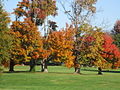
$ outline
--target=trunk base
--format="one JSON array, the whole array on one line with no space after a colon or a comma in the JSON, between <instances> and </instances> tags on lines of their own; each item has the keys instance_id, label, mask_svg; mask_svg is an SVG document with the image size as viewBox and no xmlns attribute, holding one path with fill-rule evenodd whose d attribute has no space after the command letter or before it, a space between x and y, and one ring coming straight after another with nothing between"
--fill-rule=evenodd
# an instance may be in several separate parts
<instances>
[{"instance_id":1,"label":"trunk base","mask_svg":"<svg viewBox=\"0 0 120 90\"><path fill-rule=\"evenodd\" d=\"M13 60L10 60L9 72L14 72L14 68L15 64Z\"/></svg>"},{"instance_id":2,"label":"trunk base","mask_svg":"<svg viewBox=\"0 0 120 90\"><path fill-rule=\"evenodd\" d=\"M98 75L103 75L102 70L102 68L100 67L98 67Z\"/></svg>"},{"instance_id":3,"label":"trunk base","mask_svg":"<svg viewBox=\"0 0 120 90\"><path fill-rule=\"evenodd\" d=\"M28 71L32 72L35 72L35 64L36 66L35 60L31 60L30 63L30 70Z\"/></svg>"},{"instance_id":4,"label":"trunk base","mask_svg":"<svg viewBox=\"0 0 120 90\"><path fill-rule=\"evenodd\" d=\"M28 71L32 72L35 72L35 66L30 66L30 70Z\"/></svg>"},{"instance_id":5,"label":"trunk base","mask_svg":"<svg viewBox=\"0 0 120 90\"><path fill-rule=\"evenodd\" d=\"M80 72L80 68L75 68L75 70L74 74L82 74Z\"/></svg>"},{"instance_id":6,"label":"trunk base","mask_svg":"<svg viewBox=\"0 0 120 90\"><path fill-rule=\"evenodd\" d=\"M42 72L48 72L47 65L47 61L45 59L43 62L42 60L41 71Z\"/></svg>"}]
</instances>

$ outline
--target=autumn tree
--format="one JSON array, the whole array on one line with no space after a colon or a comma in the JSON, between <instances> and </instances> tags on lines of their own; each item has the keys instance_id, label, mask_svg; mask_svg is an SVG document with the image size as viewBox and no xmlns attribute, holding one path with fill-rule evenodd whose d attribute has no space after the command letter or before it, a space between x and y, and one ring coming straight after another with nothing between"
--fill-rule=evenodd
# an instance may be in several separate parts
<instances>
[{"instance_id":1,"label":"autumn tree","mask_svg":"<svg viewBox=\"0 0 120 90\"><path fill-rule=\"evenodd\" d=\"M40 56L38 57L41 59L42 59L41 71L44 72L48 72L47 65L48 62L50 61L54 62L65 63L66 66L70 68L71 66L72 68L74 64L73 61L74 63L74 58L72 50L73 49L74 39L73 40L74 33L74 29L72 27L68 27L64 30L51 32L50 33L47 37L48 38L44 37L43 38L43 48L38 50Z\"/></svg>"},{"instance_id":2,"label":"autumn tree","mask_svg":"<svg viewBox=\"0 0 120 90\"><path fill-rule=\"evenodd\" d=\"M47 45L43 45L43 48L37 50L39 55L39 59L41 60L41 72L48 72L48 67L47 69L48 63L50 60L50 56L51 52L48 48L48 45L47 44L48 44L46 40L43 40L43 44L45 44ZM44 39L45 39L45 38L44 37ZM46 46L46 47L45 48L45 46Z\"/></svg>"},{"instance_id":3,"label":"autumn tree","mask_svg":"<svg viewBox=\"0 0 120 90\"><path fill-rule=\"evenodd\" d=\"M1 65L8 66L7 63L9 63L9 61L11 57L10 53L9 52L12 47L11 48L12 40L10 33L10 28L9 30L8 26L10 22L10 19L8 14L3 8L2 2L0 2L0 67Z\"/></svg>"},{"instance_id":4,"label":"autumn tree","mask_svg":"<svg viewBox=\"0 0 120 90\"><path fill-rule=\"evenodd\" d=\"M79 36L78 40L80 43L78 45L77 50L78 56L77 60L78 59L80 63L80 65L93 66L97 66L98 68L98 72L100 72L97 74L102 74L99 70L102 70L103 66L104 68L105 61L104 63L105 59L101 56L101 53L103 49L102 44L103 46L103 39L104 41L103 37L103 33L101 29L102 28L94 27L90 26L92 25L85 24L80 27L81 31L85 30L87 32L85 33L80 37Z\"/></svg>"},{"instance_id":5,"label":"autumn tree","mask_svg":"<svg viewBox=\"0 0 120 90\"><path fill-rule=\"evenodd\" d=\"M104 48L102 55L108 63L110 69L111 68L118 68L120 65L120 51L118 47L113 43L114 41L110 35L105 33L103 36L104 40L103 48Z\"/></svg>"},{"instance_id":6,"label":"autumn tree","mask_svg":"<svg viewBox=\"0 0 120 90\"><path fill-rule=\"evenodd\" d=\"M22 2L20 2L16 5L18 6L15 10L14 12L17 17L17 19L24 16L24 17L32 19L30 20L37 25L42 25L43 24L45 19L46 19L47 16L52 15L56 15L56 3L55 5L56 1L54 0L22 0Z\"/></svg>"},{"instance_id":7,"label":"autumn tree","mask_svg":"<svg viewBox=\"0 0 120 90\"><path fill-rule=\"evenodd\" d=\"M66 28L65 30L52 32L48 37L48 43L50 52L51 50L51 55L50 55L52 60L55 62L60 62L65 63L65 65L69 68L74 66L74 60L75 56L74 58L73 53L72 51L74 47L73 44L74 46L74 36L73 38L74 34L74 28L72 27L66 27Z\"/></svg>"},{"instance_id":8,"label":"autumn tree","mask_svg":"<svg viewBox=\"0 0 120 90\"><path fill-rule=\"evenodd\" d=\"M37 55L37 54L36 50L42 46L42 42L39 31L38 30L38 29L35 24L30 21L32 20L29 20L28 18L26 19L25 20L21 22L22 21L14 21L11 27L12 31L12 33L14 33L16 38L15 38L16 40L14 41L20 41L20 43L16 43L15 46L17 47L13 49L16 49L12 51L15 52L13 51L17 52L13 54L15 55L12 56L16 56L17 53L18 57L22 58L23 61L25 61L29 60L31 62L30 65L30 71L34 71L35 70L34 66L35 68L35 60L39 57L35 55ZM17 58L15 57L15 58L19 60L19 58Z\"/></svg>"},{"instance_id":9,"label":"autumn tree","mask_svg":"<svg viewBox=\"0 0 120 90\"><path fill-rule=\"evenodd\" d=\"M49 18L47 17L51 15L54 16L56 15L56 9L57 11L56 5L56 1L54 0L23 0L16 5L18 6L14 11L15 16L16 14L16 21L20 21L21 18L26 18L28 19L37 26L42 26L42 25L44 26L44 30L45 34L49 32L50 31L46 31L46 29L45 20L49 20L45 18ZM55 29L56 26L55 25L52 21L52 24L50 21L49 25L50 25L49 27L53 29ZM45 46L43 46L43 50L44 49ZM46 49L44 50L43 51L47 50Z\"/></svg>"},{"instance_id":10,"label":"autumn tree","mask_svg":"<svg viewBox=\"0 0 120 90\"><path fill-rule=\"evenodd\" d=\"M10 51L11 56L9 66L9 71L12 72L14 71L14 66L19 63L23 61L24 51L21 47L20 43L21 45L20 38L21 36L19 32L14 30L14 26L12 24L10 34L11 34L13 38L12 41L13 42L12 45L12 49Z\"/></svg>"},{"instance_id":11,"label":"autumn tree","mask_svg":"<svg viewBox=\"0 0 120 90\"><path fill-rule=\"evenodd\" d=\"M74 47L75 45L74 50L75 48L74 53L75 57L76 56L74 64L76 65L74 65L75 67L75 73L80 73L80 63L78 59L79 52L78 50L80 45L79 45L81 42L81 45L83 40L79 41L78 39L82 36L80 35L84 35L82 34L86 32L85 30L87 29L84 29L84 31L82 31L78 28L81 28L79 27L85 24L90 22L90 19L92 15L96 12L96 7L93 5L96 4L97 0L71 0L70 6L71 4L71 9L69 10L68 11L62 2L60 2L65 12L68 16L71 21L71 22L74 26L75 30L76 29L75 39L75 43Z\"/></svg>"}]
</instances>

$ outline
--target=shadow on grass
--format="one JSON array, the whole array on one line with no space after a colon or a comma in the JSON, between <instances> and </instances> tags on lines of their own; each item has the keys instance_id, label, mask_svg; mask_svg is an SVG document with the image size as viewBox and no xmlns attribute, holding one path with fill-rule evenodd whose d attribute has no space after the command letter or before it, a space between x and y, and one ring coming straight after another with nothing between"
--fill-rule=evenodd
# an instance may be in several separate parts
<instances>
[{"instance_id":1,"label":"shadow on grass","mask_svg":"<svg viewBox=\"0 0 120 90\"><path fill-rule=\"evenodd\" d=\"M12 71L14 72L7 71L2 72L5 73L31 73L28 71Z\"/></svg>"},{"instance_id":2,"label":"shadow on grass","mask_svg":"<svg viewBox=\"0 0 120 90\"><path fill-rule=\"evenodd\" d=\"M46 73L53 74L60 74L60 75L64 74L65 76L65 74L70 75L74 75L74 73L73 71L73 73L65 72L45 72L37 71L33 72L25 71L15 71L13 72L5 71L2 73L42 73L46 74L44 73L48 74ZM83 74L75 74L76 75L85 75Z\"/></svg>"},{"instance_id":3,"label":"shadow on grass","mask_svg":"<svg viewBox=\"0 0 120 90\"><path fill-rule=\"evenodd\" d=\"M120 73L120 71L116 71L108 70L102 70L102 72L106 72L113 73ZM89 71L98 72L98 70L94 70L86 69L80 69L83 71Z\"/></svg>"},{"instance_id":4,"label":"shadow on grass","mask_svg":"<svg viewBox=\"0 0 120 90\"><path fill-rule=\"evenodd\" d=\"M68 75L93 75L93 74L84 74L84 73L77 74L73 72L48 72L48 73L50 73L50 74L68 74ZM5 71L3 73L47 73L47 72L36 71L36 72L29 72L29 71L14 71L14 72ZM93 69L81 69L81 72L83 71L91 71L91 72L96 72L97 74L98 70L93 70ZM104 70L102 72L108 72L108 73L120 73L120 71ZM95 74L94 75L95 75Z\"/></svg>"},{"instance_id":5,"label":"shadow on grass","mask_svg":"<svg viewBox=\"0 0 120 90\"><path fill-rule=\"evenodd\" d=\"M12 73L10 74L14 73L12 74L17 73L24 73L28 74L32 73L45 74L49 74L54 75L52 74L57 75L98 75L96 74L86 74L82 73L78 74L73 72L69 73L71 72L44 72L38 71L34 72L24 71L15 71L13 72L5 71L2 73Z\"/></svg>"},{"instance_id":6,"label":"shadow on grass","mask_svg":"<svg viewBox=\"0 0 120 90\"><path fill-rule=\"evenodd\" d=\"M8 71L4 71L3 73L44 73L57 74L74 74L74 73L62 72L45 72L37 71L33 72L25 71L16 71L12 72Z\"/></svg>"}]
</instances>

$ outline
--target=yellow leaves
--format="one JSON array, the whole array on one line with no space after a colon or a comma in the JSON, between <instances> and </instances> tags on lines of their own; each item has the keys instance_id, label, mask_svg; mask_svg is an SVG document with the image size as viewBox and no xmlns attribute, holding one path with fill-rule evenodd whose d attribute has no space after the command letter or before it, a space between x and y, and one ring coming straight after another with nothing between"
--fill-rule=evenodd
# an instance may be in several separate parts
<instances>
[{"instance_id":1,"label":"yellow leaves","mask_svg":"<svg viewBox=\"0 0 120 90\"><path fill-rule=\"evenodd\" d=\"M107 62L104 58L103 60L98 60L94 62L94 65L98 66L104 69L109 68L111 68L112 64Z\"/></svg>"},{"instance_id":2,"label":"yellow leaves","mask_svg":"<svg viewBox=\"0 0 120 90\"><path fill-rule=\"evenodd\" d=\"M62 61L58 58L53 60L55 61L53 62L60 62Z\"/></svg>"},{"instance_id":3,"label":"yellow leaves","mask_svg":"<svg viewBox=\"0 0 120 90\"><path fill-rule=\"evenodd\" d=\"M31 57L25 57L25 62L29 62L31 59Z\"/></svg>"},{"instance_id":4,"label":"yellow leaves","mask_svg":"<svg viewBox=\"0 0 120 90\"><path fill-rule=\"evenodd\" d=\"M86 24L82 26L81 25L80 30L81 30L86 33L83 35L83 39L80 51L81 51L81 56L80 56L82 60L81 59L82 63L86 63L87 62L91 63L91 61L94 62L94 65L102 67L106 62L103 61L105 61L103 57L101 56L101 52L103 49L102 45L103 45L104 42L103 33L100 28L90 26Z\"/></svg>"}]
</instances>

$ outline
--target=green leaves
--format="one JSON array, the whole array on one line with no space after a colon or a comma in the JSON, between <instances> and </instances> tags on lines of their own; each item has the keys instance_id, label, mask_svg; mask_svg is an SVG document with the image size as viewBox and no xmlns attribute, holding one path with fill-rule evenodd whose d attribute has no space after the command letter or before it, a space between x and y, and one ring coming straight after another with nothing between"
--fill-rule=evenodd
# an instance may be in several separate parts
<instances>
[{"instance_id":1,"label":"green leaves","mask_svg":"<svg viewBox=\"0 0 120 90\"><path fill-rule=\"evenodd\" d=\"M11 57L10 53L10 49L12 48L11 44L12 46L12 36L10 34L10 28L9 30L8 25L10 22L10 18L8 17L8 13L4 10L1 4L0 5L0 65L3 64L5 64L3 63L9 61Z\"/></svg>"}]
</instances>

